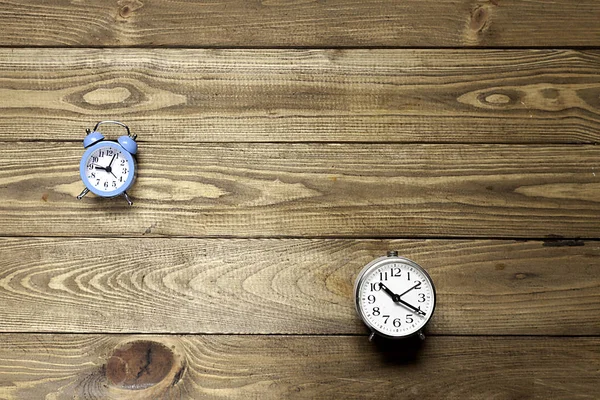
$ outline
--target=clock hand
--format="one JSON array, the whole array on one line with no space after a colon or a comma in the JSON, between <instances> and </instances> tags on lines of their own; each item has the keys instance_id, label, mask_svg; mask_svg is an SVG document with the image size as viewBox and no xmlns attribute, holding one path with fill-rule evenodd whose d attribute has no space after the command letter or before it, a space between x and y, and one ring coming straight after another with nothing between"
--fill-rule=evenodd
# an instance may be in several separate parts
<instances>
[{"instance_id":1,"label":"clock hand","mask_svg":"<svg viewBox=\"0 0 600 400\"><path fill-rule=\"evenodd\" d=\"M420 311L420 307L418 308L404 301L405 300L397 299L399 300L398 303L402 304L407 307L414 311L416 314L425 316L424 315L426 314L421 309Z\"/></svg>"},{"instance_id":2,"label":"clock hand","mask_svg":"<svg viewBox=\"0 0 600 400\"><path fill-rule=\"evenodd\" d=\"M109 166L105 167L97 166L99 165L95 165L93 166L97 169L100 169L112 174L116 179L117 179L116 175L113 173L109 163ZM112 161L111 162L112 164Z\"/></svg>"},{"instance_id":3,"label":"clock hand","mask_svg":"<svg viewBox=\"0 0 600 400\"><path fill-rule=\"evenodd\" d=\"M380 281L379 286L379 287L391 297L394 302L398 302L400 300L400 296L397 295L393 292L386 286L382 283Z\"/></svg>"},{"instance_id":4,"label":"clock hand","mask_svg":"<svg viewBox=\"0 0 600 400\"><path fill-rule=\"evenodd\" d=\"M425 315L425 313L419 308L415 307L412 305L403 300L386 286L382 283L379 283L380 288L390 296L395 303L399 303L410 309L416 313L421 315ZM412 289L408 289L410 290L414 289L413 287ZM418 286L417 284L415 287Z\"/></svg>"},{"instance_id":5,"label":"clock hand","mask_svg":"<svg viewBox=\"0 0 600 400\"><path fill-rule=\"evenodd\" d=\"M116 156L116 154L114 154L107 168L110 168Z\"/></svg>"},{"instance_id":6,"label":"clock hand","mask_svg":"<svg viewBox=\"0 0 600 400\"><path fill-rule=\"evenodd\" d=\"M401 297L412 290L418 287L419 285L420 287L421 282L419 282L419 283L407 290L398 296L399 297Z\"/></svg>"}]
</instances>

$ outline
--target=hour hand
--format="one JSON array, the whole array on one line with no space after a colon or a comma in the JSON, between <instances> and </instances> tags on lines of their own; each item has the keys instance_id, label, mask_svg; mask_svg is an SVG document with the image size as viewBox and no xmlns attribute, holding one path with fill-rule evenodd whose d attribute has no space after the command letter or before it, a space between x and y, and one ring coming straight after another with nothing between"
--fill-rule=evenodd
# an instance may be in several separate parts
<instances>
[{"instance_id":1,"label":"hour hand","mask_svg":"<svg viewBox=\"0 0 600 400\"><path fill-rule=\"evenodd\" d=\"M94 166L96 169L107 170L107 169L108 168L104 167L98 165L94 165Z\"/></svg>"},{"instance_id":2,"label":"hour hand","mask_svg":"<svg viewBox=\"0 0 600 400\"><path fill-rule=\"evenodd\" d=\"M400 300L400 296L399 296L389 289L387 286L380 282L379 284L380 288L390 296L394 302L399 302Z\"/></svg>"}]
</instances>

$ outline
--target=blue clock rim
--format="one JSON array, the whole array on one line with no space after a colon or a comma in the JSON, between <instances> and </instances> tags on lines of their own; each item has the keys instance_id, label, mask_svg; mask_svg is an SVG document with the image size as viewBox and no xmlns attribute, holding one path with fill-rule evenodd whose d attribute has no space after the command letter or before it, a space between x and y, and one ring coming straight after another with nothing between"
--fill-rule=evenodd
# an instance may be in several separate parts
<instances>
[{"instance_id":1,"label":"blue clock rim","mask_svg":"<svg viewBox=\"0 0 600 400\"><path fill-rule=\"evenodd\" d=\"M102 141L87 148L82 157L80 163L80 176L85 186L93 193L101 197L109 198L118 196L122 194L130 188L135 178L135 160L132 155L116 142L110 141ZM92 185L86 175L86 161L94 151L100 148L104 148L105 147L110 147L120 151L128 161L132 171L122 187L116 190L108 192L99 191Z\"/></svg>"}]
</instances>

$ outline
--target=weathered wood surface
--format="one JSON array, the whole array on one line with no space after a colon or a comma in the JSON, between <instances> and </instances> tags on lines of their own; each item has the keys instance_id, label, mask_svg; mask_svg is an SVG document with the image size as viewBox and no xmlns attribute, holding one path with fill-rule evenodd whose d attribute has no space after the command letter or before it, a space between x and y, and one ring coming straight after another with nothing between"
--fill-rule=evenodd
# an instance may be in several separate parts
<instances>
[{"instance_id":1,"label":"weathered wood surface","mask_svg":"<svg viewBox=\"0 0 600 400\"><path fill-rule=\"evenodd\" d=\"M600 51L388 50L194 50L0 49L0 140L81 140L85 130L101 119L119 119L129 124L142 141L181 142L428 142L469 143L597 143L600 137Z\"/></svg>"},{"instance_id":2,"label":"weathered wood surface","mask_svg":"<svg viewBox=\"0 0 600 400\"><path fill-rule=\"evenodd\" d=\"M4 399L196 399L200 398L259 399L419 399L440 398L463 399L499 398L504 399L597 399L600 395L600 340L596 338L505 338L483 337L430 337L419 351L391 346L378 348L364 337L339 337L181 336L19 335L0 335L0 396Z\"/></svg>"},{"instance_id":3,"label":"weathered wood surface","mask_svg":"<svg viewBox=\"0 0 600 400\"><path fill-rule=\"evenodd\" d=\"M600 399L600 148L600 77L600 2L593 0L507 0L229 1L48 0L0 2L0 374L0 399L365 399L491 398L518 399ZM438 305L425 342L388 345L370 343L353 307L353 282L362 265L392 248L427 267L437 287ZM78 172L84 130L102 119L119 119L129 124L140 137L139 178L131 193L136 203L130 209L123 200L74 199L82 188Z\"/></svg>"},{"instance_id":4,"label":"weathered wood surface","mask_svg":"<svg viewBox=\"0 0 600 400\"><path fill-rule=\"evenodd\" d=\"M256 1L236 0L203 2L170 0L149 2L136 0L54 1L34 2L23 0L1 1L0 25L2 29L0 46L103 46L269 47L352 47L397 46L407 47L506 46L532 47L545 46L600 46L600 4L594 0L558 0L541 2L532 0L397 0L341 1L329 2L306 0L268 0Z\"/></svg>"},{"instance_id":5,"label":"weathered wood surface","mask_svg":"<svg viewBox=\"0 0 600 400\"><path fill-rule=\"evenodd\" d=\"M121 197L111 201L90 196L79 202L75 197L82 189L78 166L84 148L74 143L6 143L0 153L0 236L86 236L143 235L247 237L490 237L542 238L549 235L587 238L600 236L600 169L600 148L593 146L436 145L366 144L200 144L193 145L143 144L138 152L139 178L130 193L137 202L131 209Z\"/></svg>"},{"instance_id":6,"label":"weathered wood surface","mask_svg":"<svg viewBox=\"0 0 600 400\"><path fill-rule=\"evenodd\" d=\"M436 285L438 304L428 332L435 334L522 335L600 335L600 244L596 242L570 241L475 241L284 240L104 239L29 239L1 239L2 257L0 264L0 329L4 332L92 332L292 334L365 334L366 329L359 320L353 307L353 286L356 276L365 264L392 249L426 266Z\"/></svg>"}]
</instances>

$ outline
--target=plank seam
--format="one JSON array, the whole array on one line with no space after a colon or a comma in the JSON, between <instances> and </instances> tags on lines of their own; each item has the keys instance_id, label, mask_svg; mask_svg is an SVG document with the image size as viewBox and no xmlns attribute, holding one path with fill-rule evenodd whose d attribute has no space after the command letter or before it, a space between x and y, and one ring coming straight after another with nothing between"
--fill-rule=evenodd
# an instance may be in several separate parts
<instances>
[{"instance_id":1,"label":"plank seam","mask_svg":"<svg viewBox=\"0 0 600 400\"><path fill-rule=\"evenodd\" d=\"M324 334L314 333L307 334L297 333L215 333L193 332L143 332L133 331L129 332L95 331L90 332L82 331L2 331L0 337L6 335L59 335L63 336L70 335L85 335L89 336L96 335L127 336L210 336L252 337L355 337L363 337L367 340L370 335L366 334L322 333ZM496 338L563 338L567 339L596 338L600 338L600 334L596 335L583 334L579 335L526 334L456 334L450 333L446 334L434 333L426 334L426 338L437 337L468 337L479 338L483 337Z\"/></svg>"},{"instance_id":2,"label":"plank seam","mask_svg":"<svg viewBox=\"0 0 600 400\"><path fill-rule=\"evenodd\" d=\"M51 236L29 235L8 235L0 234L0 239L28 239L133 239L156 240L162 239L197 240L426 240L478 241L485 240L524 242L533 241L559 244L562 242L572 241L579 242L596 242L600 241L600 237L534 237L514 237L492 236L379 236L299 236L285 235L279 236L275 235L269 236L201 236L143 235L138 236L134 235L121 235L115 236L109 235L87 236L73 236L61 235ZM573 243L572 246L577 246L582 244Z\"/></svg>"},{"instance_id":3,"label":"plank seam","mask_svg":"<svg viewBox=\"0 0 600 400\"><path fill-rule=\"evenodd\" d=\"M445 141L273 141L190 141L175 143L175 145L210 145L214 146L227 145L237 146L244 145L291 145L296 146L319 145L325 146L342 145L350 147L366 146L408 145L429 146L433 147L442 145L446 146L485 147L493 146L506 147L540 147L555 148L576 147L585 148L583 147L595 148L600 142L594 141L566 142L486 142L467 142ZM0 140L0 144L39 143L39 144L58 143L74 144L81 145L83 139L22 139L8 140L4 138ZM166 144L173 145L173 141L154 140L150 141L136 140L139 145L148 145L155 147Z\"/></svg>"},{"instance_id":4,"label":"plank seam","mask_svg":"<svg viewBox=\"0 0 600 400\"><path fill-rule=\"evenodd\" d=\"M365 46L295 46L222 46L216 45L194 46L180 46L176 45L158 46L146 45L126 46L119 46L103 45L93 46L89 45L81 46L75 45L65 46L43 45L0 45L0 49L51 49L62 50L75 49L79 50L92 49L117 49L130 50L134 49L153 50L169 49L186 50L372 50L434 50L445 51L468 50L554 50L558 51L565 50L583 51L592 50L600 50L600 46L594 45L552 46L499 46L501 45L481 46L399 46L371 45Z\"/></svg>"}]
</instances>

